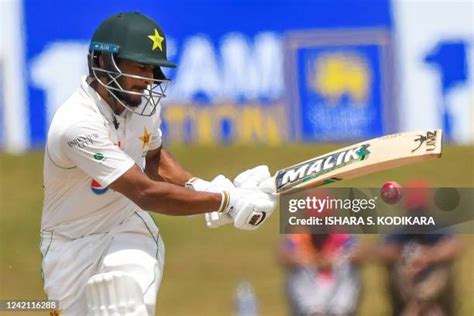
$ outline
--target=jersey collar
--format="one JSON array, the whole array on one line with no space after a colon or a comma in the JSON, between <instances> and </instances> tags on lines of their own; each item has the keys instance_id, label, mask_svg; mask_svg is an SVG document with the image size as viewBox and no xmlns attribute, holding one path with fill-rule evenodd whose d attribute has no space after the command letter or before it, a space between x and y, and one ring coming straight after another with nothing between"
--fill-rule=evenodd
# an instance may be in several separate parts
<instances>
[{"instance_id":1,"label":"jersey collar","mask_svg":"<svg viewBox=\"0 0 474 316\"><path fill-rule=\"evenodd\" d=\"M102 115L111 126L117 126L114 128L118 128L117 123L123 122L127 115L125 112L125 118L119 115L116 115L108 104L97 92L97 91L90 86L90 82L94 79L89 77L85 76L81 83L81 87L84 94L90 99L93 110L97 112L102 114Z\"/></svg>"}]
</instances>

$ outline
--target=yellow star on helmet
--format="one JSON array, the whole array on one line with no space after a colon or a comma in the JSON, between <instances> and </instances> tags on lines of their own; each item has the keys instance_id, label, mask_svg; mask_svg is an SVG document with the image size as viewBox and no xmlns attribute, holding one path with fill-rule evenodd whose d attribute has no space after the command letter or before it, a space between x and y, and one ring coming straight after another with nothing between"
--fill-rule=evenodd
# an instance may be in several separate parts
<instances>
[{"instance_id":1,"label":"yellow star on helmet","mask_svg":"<svg viewBox=\"0 0 474 316\"><path fill-rule=\"evenodd\" d=\"M150 145L151 137L151 132L150 134L146 127L145 126L144 131L144 132L142 136L138 137L142 142L142 149Z\"/></svg>"},{"instance_id":2,"label":"yellow star on helmet","mask_svg":"<svg viewBox=\"0 0 474 316\"><path fill-rule=\"evenodd\" d=\"M153 35L149 35L148 37L153 43L152 50L154 50L159 47L160 51L163 51L162 44L164 37L163 37L159 34L157 29L155 27L154 32L154 34Z\"/></svg>"}]
</instances>

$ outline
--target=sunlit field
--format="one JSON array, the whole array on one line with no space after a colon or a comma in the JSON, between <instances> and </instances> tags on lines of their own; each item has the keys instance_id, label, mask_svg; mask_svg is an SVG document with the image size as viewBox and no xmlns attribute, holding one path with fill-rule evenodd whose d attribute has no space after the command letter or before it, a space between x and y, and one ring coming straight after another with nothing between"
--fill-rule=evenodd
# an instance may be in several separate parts
<instances>
[{"instance_id":1,"label":"sunlit field","mask_svg":"<svg viewBox=\"0 0 474 316\"><path fill-rule=\"evenodd\" d=\"M279 239L278 214L275 214L260 230L251 232L237 230L230 226L213 230L206 228L202 217L168 217L160 215L155 216L166 245L166 256L165 271L158 299L157 315L233 315L236 286L245 279L254 287L258 301L260 315L287 315L287 305L283 286L284 272L277 264L275 253ZM42 200L42 174L43 152L35 152L20 156L0 154L0 299L44 299L40 269L39 235ZM275 147L174 147L170 150L182 164L192 171L194 175L209 179L221 173L231 178L243 170L264 163L274 170L337 148L342 145L286 145ZM337 186L355 186L378 187L387 180L395 180L403 184L408 180L422 178L427 179L437 186L474 187L474 147L451 147L447 146L442 159L375 174L362 178L338 183ZM459 315L474 316L474 271L474 235L464 235L466 250L456 265L457 280L456 293ZM373 263L367 263L363 269L364 288L359 315L388 315L390 308L385 293L385 278L383 269ZM361 237L363 243L375 242L380 236L370 235ZM17 312L13 315L41 315L37 312L22 313Z\"/></svg>"}]
</instances>

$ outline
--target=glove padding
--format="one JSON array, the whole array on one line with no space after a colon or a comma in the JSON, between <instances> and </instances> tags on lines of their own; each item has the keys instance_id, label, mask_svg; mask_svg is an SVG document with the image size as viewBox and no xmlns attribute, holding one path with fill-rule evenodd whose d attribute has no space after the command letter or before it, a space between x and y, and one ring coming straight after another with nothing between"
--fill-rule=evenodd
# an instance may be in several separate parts
<instances>
[{"instance_id":1,"label":"glove padding","mask_svg":"<svg viewBox=\"0 0 474 316\"><path fill-rule=\"evenodd\" d=\"M207 181L199 178L193 178L188 181L184 186L195 191L202 191L207 192L220 193L224 190L231 190L236 188L229 179L222 175L219 175L211 181ZM215 211L211 212L205 213L205 219L207 227L212 228L217 228L224 225L232 223L233 221L232 217L228 213L224 213Z\"/></svg>"},{"instance_id":2,"label":"glove padding","mask_svg":"<svg viewBox=\"0 0 474 316\"><path fill-rule=\"evenodd\" d=\"M216 228L233 222L235 227L239 229L250 230L255 230L272 214L275 208L275 199L272 195L261 192L255 189L244 189L236 188L229 179L221 175L219 175L210 182L209 190L222 190L226 192L223 197L228 194L229 201L222 211L218 211L206 213L205 216L207 226L211 228ZM250 178L255 181L255 176Z\"/></svg>"},{"instance_id":3,"label":"glove padding","mask_svg":"<svg viewBox=\"0 0 474 316\"><path fill-rule=\"evenodd\" d=\"M217 228L233 222L232 218L229 214L225 213L221 213L216 211L212 212L208 212L204 214L207 228Z\"/></svg>"},{"instance_id":4,"label":"glove padding","mask_svg":"<svg viewBox=\"0 0 474 316\"><path fill-rule=\"evenodd\" d=\"M273 212L276 205L274 195L268 194L255 190L242 189L236 188L236 189L229 191L230 202L228 208L224 210L224 213L228 213L233 220L235 228L247 230L254 230L260 227L269 217Z\"/></svg>"},{"instance_id":5,"label":"glove padding","mask_svg":"<svg viewBox=\"0 0 474 316\"><path fill-rule=\"evenodd\" d=\"M272 178L268 166L264 165L261 165L245 171L241 173L234 179L234 184L229 179L222 175L215 177L211 182L196 178L191 179L186 183L186 187L198 191L214 192L217 193L223 190L230 192L237 188L251 189L258 196L259 186L262 182ZM246 212L242 212L239 214L234 214L236 218L233 218L232 214L227 212L216 212L211 212L205 213L205 218L207 227L212 228L216 228L234 222L234 224L238 229L237 225L242 226L246 219L244 219ZM256 212L253 217L252 223L257 223L257 226L250 227L241 229L255 229L264 222L267 217L272 213L275 206L275 201L274 197L267 194L263 199L270 200L273 205L271 212L254 211ZM245 195L251 195L249 191ZM240 194L234 193L235 197ZM257 196L256 200L260 200ZM250 216L249 212L246 216ZM261 194L260 199L263 197ZM256 208L259 209L260 205Z\"/></svg>"},{"instance_id":6,"label":"glove padding","mask_svg":"<svg viewBox=\"0 0 474 316\"><path fill-rule=\"evenodd\" d=\"M217 228L224 225L229 224L233 222L233 220L230 214L216 211L212 212L205 213L205 218L207 227L212 228ZM222 175L219 175L212 180L209 184L210 184L209 188L216 191L214 192L220 192L223 190L231 190L236 188L229 179Z\"/></svg>"},{"instance_id":7,"label":"glove padding","mask_svg":"<svg viewBox=\"0 0 474 316\"><path fill-rule=\"evenodd\" d=\"M234 179L234 183L235 187L249 189L258 190L261 183L270 179L271 179L271 175L268 166L264 165L260 165L250 169L249 169L241 173ZM210 212L205 214L205 218L207 227L212 228L216 228L233 222L232 218L229 214L225 213L215 212ZM229 190L230 188L234 187L230 181L230 180L221 175L213 179L211 183L216 186L225 189ZM263 192L272 193L266 191Z\"/></svg>"},{"instance_id":8,"label":"glove padding","mask_svg":"<svg viewBox=\"0 0 474 316\"><path fill-rule=\"evenodd\" d=\"M234 184L237 188L254 189L258 189L260 184L264 181L271 178L271 174L267 165L260 165L258 166L247 170L239 174L234 180Z\"/></svg>"}]
</instances>

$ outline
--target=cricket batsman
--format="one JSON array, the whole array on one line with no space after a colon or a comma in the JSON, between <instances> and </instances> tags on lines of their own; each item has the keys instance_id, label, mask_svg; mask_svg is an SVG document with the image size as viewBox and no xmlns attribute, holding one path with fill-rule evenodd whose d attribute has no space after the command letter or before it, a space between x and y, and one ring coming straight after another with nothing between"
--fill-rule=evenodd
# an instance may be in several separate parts
<instances>
[{"instance_id":1,"label":"cricket batsman","mask_svg":"<svg viewBox=\"0 0 474 316\"><path fill-rule=\"evenodd\" d=\"M89 75L83 79L79 88L56 112L50 126L45 150L44 169L44 201L41 226L42 271L45 291L49 299L58 300L62 315L133 315L137 316L154 315L156 299L162 277L165 251L161 235L149 212L173 215L207 214L208 226L213 227L232 222L237 229L252 230L257 228L274 212L275 204L273 196L255 189L260 181L270 177L267 167L261 167L244 172L237 178L236 186L222 175L210 182L194 177L163 148L160 126L160 102L170 81L160 68L176 66L167 60L165 34L156 22L138 12L117 14L106 19L95 32L91 40L88 57Z\"/></svg>"}]
</instances>

